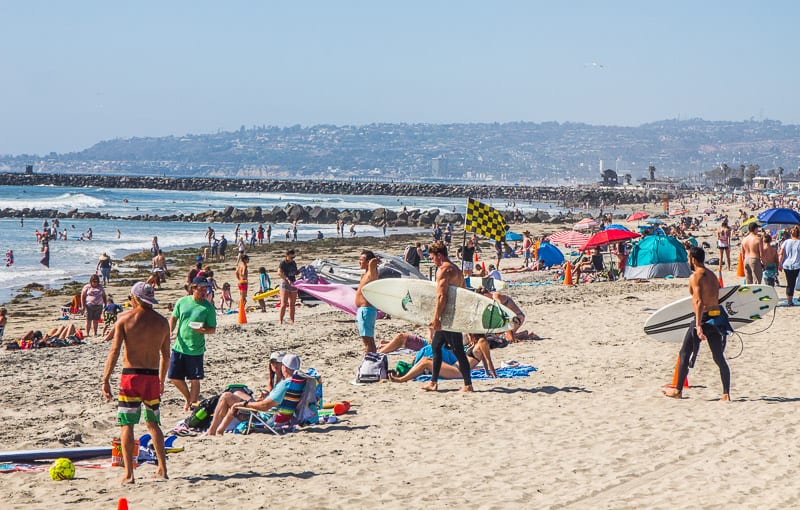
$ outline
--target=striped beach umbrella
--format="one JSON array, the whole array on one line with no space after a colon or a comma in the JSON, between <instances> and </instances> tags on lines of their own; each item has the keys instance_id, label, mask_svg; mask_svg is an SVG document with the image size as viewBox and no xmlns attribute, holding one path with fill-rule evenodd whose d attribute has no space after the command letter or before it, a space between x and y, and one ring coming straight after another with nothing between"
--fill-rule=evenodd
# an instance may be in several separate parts
<instances>
[{"instance_id":1,"label":"striped beach umbrella","mask_svg":"<svg viewBox=\"0 0 800 510\"><path fill-rule=\"evenodd\" d=\"M592 218L584 218L574 225L572 229L578 230L582 230L599 226L600 224L598 221Z\"/></svg>"},{"instance_id":2,"label":"striped beach umbrella","mask_svg":"<svg viewBox=\"0 0 800 510\"><path fill-rule=\"evenodd\" d=\"M589 235L572 230L564 230L551 235L547 237L550 242L556 244L561 244L568 247L576 247L582 245L589 240Z\"/></svg>"}]
</instances>

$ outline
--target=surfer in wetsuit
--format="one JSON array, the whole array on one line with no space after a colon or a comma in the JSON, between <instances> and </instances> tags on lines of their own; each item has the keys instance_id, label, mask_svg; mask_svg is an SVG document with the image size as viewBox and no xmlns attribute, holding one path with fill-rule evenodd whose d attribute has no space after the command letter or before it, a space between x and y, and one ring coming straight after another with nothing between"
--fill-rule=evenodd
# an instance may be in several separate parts
<instances>
[{"instance_id":1,"label":"surfer in wetsuit","mask_svg":"<svg viewBox=\"0 0 800 510\"><path fill-rule=\"evenodd\" d=\"M465 288L463 273L448 259L447 246L441 241L436 241L429 246L429 257L437 269L435 281L437 288L437 296L433 319L430 325L433 332L433 337L431 343L433 354L432 376L430 382L422 386L421 390L432 391L437 391L439 374L442 364L442 349L446 344L455 355L464 381L464 386L460 391L473 392L473 387L471 382L470 365L464 350L462 333L442 330L442 316L447 305L447 297L450 286Z\"/></svg>"},{"instance_id":2,"label":"surfer in wetsuit","mask_svg":"<svg viewBox=\"0 0 800 510\"><path fill-rule=\"evenodd\" d=\"M714 360L719 369L723 388L722 401L730 401L730 370L724 356L725 337L730 329L726 314L719 305L719 283L715 274L704 266L705 251L699 247L692 247L689 252L689 261L694 272L690 277L689 290L692 297L695 320L687 330L679 356L678 380L675 388L666 388L663 395L673 398L682 398L682 389L690 367L698 351L701 341L707 341Z\"/></svg>"}]
</instances>

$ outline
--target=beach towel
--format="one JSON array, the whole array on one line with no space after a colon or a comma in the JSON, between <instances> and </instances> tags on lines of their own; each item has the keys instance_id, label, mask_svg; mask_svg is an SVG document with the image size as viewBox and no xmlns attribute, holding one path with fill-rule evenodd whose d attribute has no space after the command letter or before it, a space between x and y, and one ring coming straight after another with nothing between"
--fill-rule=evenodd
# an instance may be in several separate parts
<instances>
[{"instance_id":1,"label":"beach towel","mask_svg":"<svg viewBox=\"0 0 800 510\"><path fill-rule=\"evenodd\" d=\"M512 367L505 367L496 369L496 371L498 378L523 378L528 377L530 373L537 371L537 368L533 366L523 365L519 365ZM493 378L482 369L473 369L471 372L471 378L474 380L486 380ZM422 382L425 381L430 381L432 375L426 374L417 377L413 380Z\"/></svg>"}]
</instances>

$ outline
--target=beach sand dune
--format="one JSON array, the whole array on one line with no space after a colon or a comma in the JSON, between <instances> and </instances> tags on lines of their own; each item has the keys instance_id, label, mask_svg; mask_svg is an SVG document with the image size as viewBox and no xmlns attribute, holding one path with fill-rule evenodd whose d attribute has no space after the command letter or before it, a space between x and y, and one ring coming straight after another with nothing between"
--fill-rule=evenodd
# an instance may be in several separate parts
<instances>
[{"instance_id":1,"label":"beach sand dune","mask_svg":"<svg viewBox=\"0 0 800 510\"><path fill-rule=\"evenodd\" d=\"M796 309L779 308L772 327L754 336L743 336L743 354L731 360L733 403L720 403L720 378L707 348L702 348L683 402L663 398L659 388L671 380L679 344L656 342L644 336L641 325L653 310L687 294L685 279L642 283L616 282L567 287L552 285L510 287L509 292L528 313L527 326L545 339L513 344L493 352L495 363L513 359L539 368L527 378L475 381L477 394L459 394L460 381L444 381L436 394L419 391L419 383L351 385L362 348L351 317L324 305L299 308L296 325L277 325L277 310L249 313L247 325L236 325L235 315L222 316L217 334L209 338L203 395L209 395L236 381L261 389L265 379L265 360L273 349L294 352L323 375L326 400L352 400L352 410L337 424L312 426L282 437L263 434L180 438L177 443L187 449L169 457L169 482L147 480L156 469L148 464L137 469L137 488L120 488L121 469L78 469L76 481L53 483L45 472L0 474L1 508L114 508L119 498L127 497L131 509L231 508L442 508L447 507L520 508L788 508L798 506L800 479L797 475L800 380L796 376ZM1 449L108 445L117 434L114 404L101 399L100 381L108 344L88 344L81 347L0 353ZM180 395L168 385L161 410L165 429L184 417ZM378 338L386 338L412 327L396 319L378 322ZM742 329L751 333L769 326L770 317ZM733 337L727 354L739 353L739 339ZM409 356L391 356L391 365ZM535 278L523 273L521 283Z\"/></svg>"}]
</instances>

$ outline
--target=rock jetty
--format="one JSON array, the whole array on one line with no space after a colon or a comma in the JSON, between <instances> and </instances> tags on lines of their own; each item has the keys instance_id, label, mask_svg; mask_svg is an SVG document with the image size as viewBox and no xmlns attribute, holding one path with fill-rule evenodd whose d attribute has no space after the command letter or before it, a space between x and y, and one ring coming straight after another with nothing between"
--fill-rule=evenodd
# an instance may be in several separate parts
<instances>
[{"instance_id":1,"label":"rock jetty","mask_svg":"<svg viewBox=\"0 0 800 510\"><path fill-rule=\"evenodd\" d=\"M603 203L610 208L617 204L638 203L660 199L660 192L606 188L579 188L438 184L429 183L417 184L385 182L369 182L231 179L196 177L192 178L176 178L141 176L0 173L0 185L47 185L71 187L136 188L160 189L180 191L229 191L349 195L378 195L444 197L505 198L509 203L518 202L521 209L527 201L552 202L564 207L582 207L586 204L596 207ZM0 217L82 218L221 223L277 223L294 221L325 224L340 220L349 223L395 226L427 227L435 223L463 224L464 218L462 213L443 212L437 209L424 211L417 209L399 212L381 208L373 210L316 207L289 204L267 210L257 207L241 209L230 206L221 211L209 210L201 213L159 216L154 214L119 217L101 213L74 210L62 211L51 209L0 209ZM575 218L566 216L552 217L544 211L535 211L522 214L515 209L503 212L508 221L545 222L568 222Z\"/></svg>"}]
</instances>

